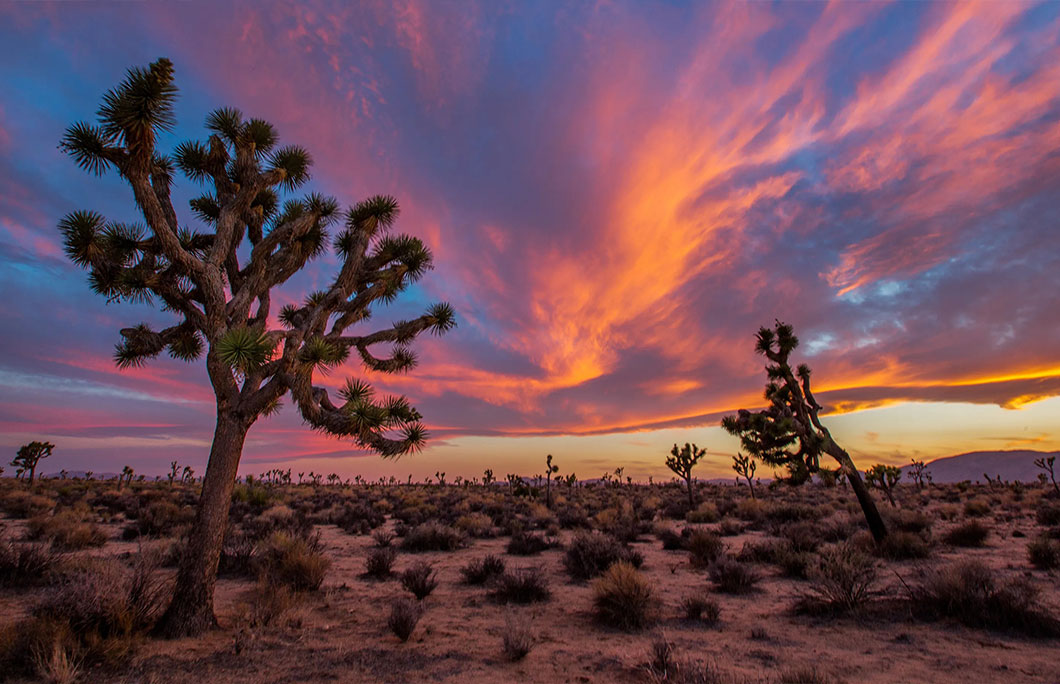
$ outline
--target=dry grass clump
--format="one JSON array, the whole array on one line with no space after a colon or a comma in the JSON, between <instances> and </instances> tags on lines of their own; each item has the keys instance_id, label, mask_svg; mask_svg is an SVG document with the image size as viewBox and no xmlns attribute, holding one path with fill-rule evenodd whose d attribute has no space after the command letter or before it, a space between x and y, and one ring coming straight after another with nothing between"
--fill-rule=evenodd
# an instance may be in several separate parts
<instances>
[{"instance_id":1,"label":"dry grass clump","mask_svg":"<svg viewBox=\"0 0 1060 684\"><path fill-rule=\"evenodd\" d=\"M930 548L926 540L919 534L901 530L892 530L882 541L874 547L877 554L891 560L906 560L927 558L930 554Z\"/></svg>"},{"instance_id":2,"label":"dry grass clump","mask_svg":"<svg viewBox=\"0 0 1060 684\"><path fill-rule=\"evenodd\" d=\"M943 541L948 544L961 547L981 547L989 534L989 528L977 520L971 520L955 527L948 531L943 537Z\"/></svg>"},{"instance_id":3,"label":"dry grass clump","mask_svg":"<svg viewBox=\"0 0 1060 684\"><path fill-rule=\"evenodd\" d=\"M11 539L3 538L0 542L0 587L25 587L48 583L62 557L60 553L43 544L35 543L19 543Z\"/></svg>"},{"instance_id":4,"label":"dry grass clump","mask_svg":"<svg viewBox=\"0 0 1060 684\"><path fill-rule=\"evenodd\" d=\"M100 526L84 519L85 513L81 511L63 510L51 515L39 515L29 519L26 524L26 535L29 540L47 540L57 549L70 551L103 546L107 540L106 534Z\"/></svg>"},{"instance_id":5,"label":"dry grass clump","mask_svg":"<svg viewBox=\"0 0 1060 684\"><path fill-rule=\"evenodd\" d=\"M1027 547L1028 559L1036 568L1043 570L1050 570L1060 567L1060 543L1043 535L1029 543Z\"/></svg>"},{"instance_id":6,"label":"dry grass clump","mask_svg":"<svg viewBox=\"0 0 1060 684\"><path fill-rule=\"evenodd\" d=\"M49 684L74 684L82 675L80 659L72 653L69 647L60 641L54 641L50 649L37 650L34 654L34 663L36 672L41 679Z\"/></svg>"},{"instance_id":7,"label":"dry grass clump","mask_svg":"<svg viewBox=\"0 0 1060 684\"><path fill-rule=\"evenodd\" d=\"M511 662L522 660L532 650L535 639L529 618L525 616L516 616L510 613L505 617L505 626L502 638L502 651L506 659Z\"/></svg>"},{"instance_id":8,"label":"dry grass clump","mask_svg":"<svg viewBox=\"0 0 1060 684\"><path fill-rule=\"evenodd\" d=\"M411 636L423 614L423 608L419 602L403 597L395 600L391 606L391 610L387 620L387 627L403 642L407 642Z\"/></svg>"},{"instance_id":9,"label":"dry grass clump","mask_svg":"<svg viewBox=\"0 0 1060 684\"><path fill-rule=\"evenodd\" d=\"M694 568L705 568L718 558L725 550L725 544L718 535L707 530L700 529L692 532L684 543L689 555L689 560Z\"/></svg>"},{"instance_id":10,"label":"dry grass clump","mask_svg":"<svg viewBox=\"0 0 1060 684\"><path fill-rule=\"evenodd\" d=\"M651 622L655 600L653 587L649 580L632 565L625 562L617 562L592 583L594 606L598 619L611 626L630 631L641 629Z\"/></svg>"},{"instance_id":11,"label":"dry grass clump","mask_svg":"<svg viewBox=\"0 0 1060 684\"><path fill-rule=\"evenodd\" d=\"M645 668L652 682L672 684L748 684L748 681L721 670L713 663L700 663L678 657L675 645L662 636L653 640L649 650L650 659Z\"/></svg>"},{"instance_id":12,"label":"dry grass clump","mask_svg":"<svg viewBox=\"0 0 1060 684\"><path fill-rule=\"evenodd\" d=\"M397 557L397 549L388 546L380 548L379 547L370 549L365 560L365 576L377 579L384 579L388 577L392 574L392 569Z\"/></svg>"},{"instance_id":13,"label":"dry grass clump","mask_svg":"<svg viewBox=\"0 0 1060 684\"><path fill-rule=\"evenodd\" d=\"M480 559L474 559L461 568L461 573L466 584L473 585L479 585L484 584L497 577L503 574L505 570L505 564L504 560L492 554L489 554Z\"/></svg>"},{"instance_id":14,"label":"dry grass clump","mask_svg":"<svg viewBox=\"0 0 1060 684\"><path fill-rule=\"evenodd\" d=\"M1060 622L1037 604L1038 589L1024 578L1018 577L1002 582L997 579L993 571L977 560L957 562L940 570L930 572L922 584L912 589L910 597L914 611L926 619L953 619L967 626L1011 632L1037 637L1060 637Z\"/></svg>"},{"instance_id":15,"label":"dry grass clump","mask_svg":"<svg viewBox=\"0 0 1060 684\"><path fill-rule=\"evenodd\" d=\"M6 515L18 519L25 519L45 514L52 509L55 503L51 498L23 490L15 490L7 493L0 501L0 505Z\"/></svg>"},{"instance_id":16,"label":"dry grass clump","mask_svg":"<svg viewBox=\"0 0 1060 684\"><path fill-rule=\"evenodd\" d=\"M716 625L720 618L720 608L718 602L704 595L694 595L684 599L681 604L681 608L684 620L701 623L707 625Z\"/></svg>"},{"instance_id":17,"label":"dry grass clump","mask_svg":"<svg viewBox=\"0 0 1060 684\"><path fill-rule=\"evenodd\" d=\"M760 578L752 567L732 557L724 556L715 560L708 568L708 573L717 590L723 593L734 594L747 594L754 590Z\"/></svg>"},{"instance_id":18,"label":"dry grass clump","mask_svg":"<svg viewBox=\"0 0 1060 684\"><path fill-rule=\"evenodd\" d=\"M599 575L616 563L623 562L639 567L643 560L639 554L630 550L615 538L606 534L581 532L576 534L569 544L564 557L564 565L572 579L581 581L588 580Z\"/></svg>"},{"instance_id":19,"label":"dry grass clump","mask_svg":"<svg viewBox=\"0 0 1060 684\"><path fill-rule=\"evenodd\" d=\"M532 567L507 571L497 577L494 590L491 594L494 599L502 603L509 603L524 604L547 601L551 596L551 591L548 585L548 581L541 569Z\"/></svg>"},{"instance_id":20,"label":"dry grass clump","mask_svg":"<svg viewBox=\"0 0 1060 684\"><path fill-rule=\"evenodd\" d=\"M538 554L552 546L549 542L543 535L524 531L518 530L512 534L506 549L507 553L514 555L526 556Z\"/></svg>"},{"instance_id":21,"label":"dry grass clump","mask_svg":"<svg viewBox=\"0 0 1060 684\"><path fill-rule=\"evenodd\" d=\"M719 521L720 515L717 506L711 502L703 502L695 509L688 512L686 516L687 523L713 523Z\"/></svg>"},{"instance_id":22,"label":"dry grass clump","mask_svg":"<svg viewBox=\"0 0 1060 684\"><path fill-rule=\"evenodd\" d=\"M455 527L473 538L487 538L495 536L496 530L493 524L493 520L490 516L480 512L477 512L464 515L457 519L455 523Z\"/></svg>"},{"instance_id":23,"label":"dry grass clump","mask_svg":"<svg viewBox=\"0 0 1060 684\"><path fill-rule=\"evenodd\" d=\"M400 579L403 587L415 596L417 600L422 600L432 593L437 586L439 581L435 570L432 565L424 561L417 561L401 573Z\"/></svg>"},{"instance_id":24,"label":"dry grass clump","mask_svg":"<svg viewBox=\"0 0 1060 684\"><path fill-rule=\"evenodd\" d=\"M178 528L191 524L194 518L194 508L179 506L170 500L155 501L139 511L135 520L123 530L123 537L127 539L133 539L139 536L159 537L172 535Z\"/></svg>"},{"instance_id":25,"label":"dry grass clump","mask_svg":"<svg viewBox=\"0 0 1060 684\"><path fill-rule=\"evenodd\" d=\"M266 628L296 623L298 619L290 620L291 611L298 605L298 598L296 593L286 586L259 582L252 593L247 605L246 622L249 627L253 629Z\"/></svg>"},{"instance_id":26,"label":"dry grass clump","mask_svg":"<svg viewBox=\"0 0 1060 684\"><path fill-rule=\"evenodd\" d=\"M274 532L259 549L259 575L265 582L284 585L295 591L315 591L320 587L332 562L322 553L319 535L300 537L293 536L285 532Z\"/></svg>"},{"instance_id":27,"label":"dry grass clump","mask_svg":"<svg viewBox=\"0 0 1060 684\"><path fill-rule=\"evenodd\" d=\"M411 552L450 551L455 551L466 545L466 537L462 532L452 527L435 522L427 522L412 529L404 538L401 545L402 549Z\"/></svg>"},{"instance_id":28,"label":"dry grass clump","mask_svg":"<svg viewBox=\"0 0 1060 684\"><path fill-rule=\"evenodd\" d=\"M796 611L814 614L838 614L860 612L877 593L876 586L878 575L875 561L850 542L842 542L820 552L817 566L810 572L811 584L809 593L801 598L796 605Z\"/></svg>"}]
</instances>

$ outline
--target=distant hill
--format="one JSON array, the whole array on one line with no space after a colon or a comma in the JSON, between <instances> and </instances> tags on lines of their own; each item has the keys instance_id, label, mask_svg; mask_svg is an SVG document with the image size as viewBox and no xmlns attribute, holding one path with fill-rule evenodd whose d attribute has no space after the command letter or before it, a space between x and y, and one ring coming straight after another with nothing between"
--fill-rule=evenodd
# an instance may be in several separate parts
<instances>
[{"instance_id":1,"label":"distant hill","mask_svg":"<svg viewBox=\"0 0 1060 684\"><path fill-rule=\"evenodd\" d=\"M927 464L926 470L932 474L935 483L949 483L967 480L985 482L984 473L992 478L1000 476L1003 481L1035 482L1040 471L1034 464L1035 459L1050 456L1060 456L1060 452L1045 452L1030 450L1015 450L1011 451L983 451L971 452L938 459ZM908 471L908 466L903 468L903 472Z\"/></svg>"}]
</instances>

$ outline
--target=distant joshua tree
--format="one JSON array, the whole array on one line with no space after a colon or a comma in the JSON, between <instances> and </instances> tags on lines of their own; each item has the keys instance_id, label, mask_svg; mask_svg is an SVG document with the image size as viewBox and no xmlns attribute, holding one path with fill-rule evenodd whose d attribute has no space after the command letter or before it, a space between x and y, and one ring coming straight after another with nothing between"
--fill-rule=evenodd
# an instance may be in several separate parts
<instances>
[{"instance_id":1,"label":"distant joshua tree","mask_svg":"<svg viewBox=\"0 0 1060 684\"><path fill-rule=\"evenodd\" d=\"M745 479L749 487L752 499L756 499L756 495L753 481L757 466L754 459L741 453L737 453L733 458L733 463L732 467L738 476Z\"/></svg>"},{"instance_id":2,"label":"distant joshua tree","mask_svg":"<svg viewBox=\"0 0 1060 684\"><path fill-rule=\"evenodd\" d=\"M914 481L918 489L922 489L926 482L929 483L931 478L931 474L926 472L926 463L912 459L907 472L908 476Z\"/></svg>"},{"instance_id":3,"label":"distant joshua tree","mask_svg":"<svg viewBox=\"0 0 1060 684\"><path fill-rule=\"evenodd\" d=\"M483 474L482 482L484 487L489 487L495 480L494 473L492 469L486 469Z\"/></svg>"},{"instance_id":4,"label":"distant joshua tree","mask_svg":"<svg viewBox=\"0 0 1060 684\"><path fill-rule=\"evenodd\" d=\"M550 509L552 504L551 495L551 483L552 475L558 472L558 466L552 465L553 457L550 453L546 458L546 507Z\"/></svg>"},{"instance_id":5,"label":"distant joshua tree","mask_svg":"<svg viewBox=\"0 0 1060 684\"><path fill-rule=\"evenodd\" d=\"M217 422L198 509L177 576L173 599L160 622L159 632L170 637L197 634L214 625L213 594L219 557L239 462L248 430L258 419L278 411L282 397L289 392L303 419L312 427L390 458L421 449L427 437L420 415L403 396L376 398L370 384L351 377L334 402L327 388L313 384L314 374L340 367L353 351L370 370L393 373L409 370L417 360L409 345L425 330L441 334L455 326L454 311L447 303L432 305L424 315L368 334L347 332L350 327L367 320L376 303L391 301L432 267L432 254L417 237L387 235L399 211L392 197L376 196L351 207L332 244L342 266L328 286L273 315L270 292L300 271L311 260L329 250L328 227L340 219L339 202L319 194L280 200L310 180L311 157L300 146L278 146L276 129L263 119L246 119L236 108L217 109L207 117L208 140L181 143L170 156L156 149L157 136L175 126L173 64L162 58L145 68L131 68L123 82L103 97L96 124L78 122L67 129L60 146L83 169L98 176L113 168L130 187L144 225L111 221L92 211L76 211L60 221L66 255L90 273L91 288L111 301L155 302L178 317L174 325L157 331L144 324L124 329L114 357L120 368L138 366L164 352L188 362L204 357L216 401ZM194 183L207 183L207 192L190 201L191 212L206 231L192 231L173 205L172 190L178 169ZM390 344L390 356L378 357L371 352L376 344ZM282 327L268 327L277 318Z\"/></svg>"},{"instance_id":6,"label":"distant joshua tree","mask_svg":"<svg viewBox=\"0 0 1060 684\"><path fill-rule=\"evenodd\" d=\"M40 460L49 457L56 446L50 442L34 441L19 448L15 458L11 461L10 465L16 468L16 475L22 478L27 471L29 475L29 484L33 485L35 478L35 472Z\"/></svg>"},{"instance_id":7,"label":"distant joshua tree","mask_svg":"<svg viewBox=\"0 0 1060 684\"><path fill-rule=\"evenodd\" d=\"M689 509L691 510L695 507L694 498L694 489L692 471L699 461L706 453L705 449L700 449L694 444L686 443L682 449L675 444L666 460L667 467L686 482Z\"/></svg>"},{"instance_id":8,"label":"distant joshua tree","mask_svg":"<svg viewBox=\"0 0 1060 684\"><path fill-rule=\"evenodd\" d=\"M1045 472L1039 474L1039 478L1043 483L1051 482L1056 494L1060 494L1060 487L1057 482L1055 475L1054 468L1056 457L1054 456L1035 458L1034 465Z\"/></svg>"},{"instance_id":9,"label":"distant joshua tree","mask_svg":"<svg viewBox=\"0 0 1060 684\"><path fill-rule=\"evenodd\" d=\"M870 485L882 491L885 495L892 506L896 506L893 494L895 488L901 479L902 473L900 467L880 464L876 464L866 471L866 479Z\"/></svg>"},{"instance_id":10,"label":"distant joshua tree","mask_svg":"<svg viewBox=\"0 0 1060 684\"><path fill-rule=\"evenodd\" d=\"M769 403L767 408L754 412L743 409L723 419L722 425L729 433L740 437L742 447L751 456L773 466L786 468L789 473L788 481L794 484L804 483L821 468L820 457L825 453L836 460L858 499L873 537L878 542L887 536L886 527L873 499L848 453L837 444L819 419L820 406L814 398L810 385L810 368L803 363L793 370L788 359L798 345L792 326L777 321L773 329L761 327L756 335L756 351L767 358L766 372L768 380L764 396Z\"/></svg>"}]
</instances>

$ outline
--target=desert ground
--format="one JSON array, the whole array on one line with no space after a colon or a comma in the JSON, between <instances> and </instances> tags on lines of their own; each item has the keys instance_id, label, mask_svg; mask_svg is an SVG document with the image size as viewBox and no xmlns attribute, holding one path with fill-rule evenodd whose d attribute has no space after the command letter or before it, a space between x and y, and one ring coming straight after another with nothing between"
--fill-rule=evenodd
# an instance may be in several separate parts
<instances>
[{"instance_id":1,"label":"desert ground","mask_svg":"<svg viewBox=\"0 0 1060 684\"><path fill-rule=\"evenodd\" d=\"M151 623L163 608L197 494L197 483L91 481L55 478L30 485L2 480L3 542L0 558L0 680L120 682L800 682L1060 682L1060 587L1060 500L1048 486L1017 484L899 485L894 506L876 492L891 533L885 546L874 545L849 486L758 487L754 500L745 486L700 484L690 512L683 483L647 485L610 482L553 486L551 510L543 487L470 484L237 484L216 594L218 628L197 639L163 640L150 636ZM426 577L402 577L405 570L427 563ZM408 616L414 624L406 642L396 636ZM492 555L496 572L471 566ZM418 601L409 588L428 593Z\"/></svg>"}]
</instances>

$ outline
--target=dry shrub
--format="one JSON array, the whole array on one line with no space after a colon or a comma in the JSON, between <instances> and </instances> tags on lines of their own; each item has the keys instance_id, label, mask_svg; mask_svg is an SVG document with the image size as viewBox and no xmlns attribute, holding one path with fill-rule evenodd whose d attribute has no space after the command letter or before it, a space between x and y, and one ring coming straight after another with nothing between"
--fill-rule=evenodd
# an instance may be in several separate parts
<instances>
[{"instance_id":1,"label":"dry shrub","mask_svg":"<svg viewBox=\"0 0 1060 684\"><path fill-rule=\"evenodd\" d=\"M194 509L190 507L182 507L171 501L155 501L140 511L136 519L125 531L125 537L134 538L133 534L156 537L171 535L180 527L190 524L194 518Z\"/></svg>"},{"instance_id":2,"label":"dry shrub","mask_svg":"<svg viewBox=\"0 0 1060 684\"><path fill-rule=\"evenodd\" d=\"M53 642L50 649L34 652L34 661L36 672L41 679L49 684L73 684L81 675L81 667L80 660L61 639Z\"/></svg>"},{"instance_id":3,"label":"dry shrub","mask_svg":"<svg viewBox=\"0 0 1060 684\"><path fill-rule=\"evenodd\" d=\"M50 515L39 515L28 520L26 526L27 538L31 540L49 540L56 549L69 551L103 546L107 540L105 532L97 524L84 520L84 511L66 510Z\"/></svg>"},{"instance_id":4,"label":"dry shrub","mask_svg":"<svg viewBox=\"0 0 1060 684\"><path fill-rule=\"evenodd\" d=\"M492 554L490 554L480 559L476 559L471 561L460 570L466 584L473 585L481 585L504 573L505 568L505 564L504 560Z\"/></svg>"},{"instance_id":5,"label":"dry shrub","mask_svg":"<svg viewBox=\"0 0 1060 684\"><path fill-rule=\"evenodd\" d=\"M800 598L796 606L797 611L817 614L838 614L858 612L877 594L875 587L878 577L875 561L850 542L843 542L820 552L817 566L810 574L811 580L810 593Z\"/></svg>"},{"instance_id":6,"label":"dry shrub","mask_svg":"<svg viewBox=\"0 0 1060 684\"><path fill-rule=\"evenodd\" d=\"M592 583L594 605L597 616L603 623L625 630L638 630L650 623L655 602L653 586L645 576L629 563L619 562L613 565Z\"/></svg>"},{"instance_id":7,"label":"dry shrub","mask_svg":"<svg viewBox=\"0 0 1060 684\"><path fill-rule=\"evenodd\" d=\"M893 560L923 559L930 555L930 548L925 540L920 534L899 530L892 530L880 543L875 545L875 550L878 555Z\"/></svg>"},{"instance_id":8,"label":"dry shrub","mask_svg":"<svg viewBox=\"0 0 1060 684\"><path fill-rule=\"evenodd\" d=\"M511 662L522 660L530 651L534 644L534 636L530 619L526 616L516 616L509 612L505 619L505 626L502 638L502 651L506 659Z\"/></svg>"},{"instance_id":9,"label":"dry shrub","mask_svg":"<svg viewBox=\"0 0 1060 684\"><path fill-rule=\"evenodd\" d=\"M274 532L260 548L259 559L259 576L264 582L284 585L295 591L315 591L320 587L331 564L330 560L322 553L319 535L296 537L284 532Z\"/></svg>"},{"instance_id":10,"label":"dry shrub","mask_svg":"<svg viewBox=\"0 0 1060 684\"><path fill-rule=\"evenodd\" d=\"M884 517L889 529L912 533L921 534L929 532L933 524L932 518L923 512L909 509L892 509L884 509Z\"/></svg>"},{"instance_id":11,"label":"dry shrub","mask_svg":"<svg viewBox=\"0 0 1060 684\"><path fill-rule=\"evenodd\" d=\"M251 595L246 616L246 622L251 629L266 628L300 623L300 616L290 620L292 611L298 603L296 593L286 586L259 582Z\"/></svg>"},{"instance_id":12,"label":"dry shrub","mask_svg":"<svg viewBox=\"0 0 1060 684\"><path fill-rule=\"evenodd\" d=\"M423 609L420 603L407 598L403 597L397 599L392 603L387 622L388 628L403 642L407 642L423 614Z\"/></svg>"},{"instance_id":13,"label":"dry shrub","mask_svg":"<svg viewBox=\"0 0 1060 684\"><path fill-rule=\"evenodd\" d=\"M1036 519L1038 523L1044 526L1053 526L1060 525L1060 503L1055 503L1042 499L1036 510Z\"/></svg>"},{"instance_id":14,"label":"dry shrub","mask_svg":"<svg viewBox=\"0 0 1060 684\"><path fill-rule=\"evenodd\" d=\"M736 517L744 521L751 522L756 522L761 520L765 517L766 511L766 506L760 500L748 498L739 501L736 505L733 511Z\"/></svg>"},{"instance_id":15,"label":"dry shrub","mask_svg":"<svg viewBox=\"0 0 1060 684\"><path fill-rule=\"evenodd\" d=\"M455 527L471 537L476 538L487 538L495 536L495 530L491 516L479 512L463 515L455 521Z\"/></svg>"},{"instance_id":16,"label":"dry shrub","mask_svg":"<svg viewBox=\"0 0 1060 684\"><path fill-rule=\"evenodd\" d=\"M689 560L693 567L704 568L708 566L724 552L725 548L724 543L718 535L706 530L700 529L692 532L686 541L686 547L689 553Z\"/></svg>"},{"instance_id":17,"label":"dry shrub","mask_svg":"<svg viewBox=\"0 0 1060 684\"><path fill-rule=\"evenodd\" d=\"M10 491L0 502L0 505L8 516L18 519L25 519L44 514L51 510L55 504L51 498L22 490Z\"/></svg>"},{"instance_id":18,"label":"dry shrub","mask_svg":"<svg viewBox=\"0 0 1060 684\"><path fill-rule=\"evenodd\" d=\"M989 529L977 520L971 520L955 527L948 531L943 537L943 541L948 544L961 547L981 547L989 534Z\"/></svg>"},{"instance_id":19,"label":"dry shrub","mask_svg":"<svg viewBox=\"0 0 1060 684\"><path fill-rule=\"evenodd\" d=\"M682 602L681 607L684 619L690 621L697 622L708 625L716 625L720 618L720 607L716 601L704 595L696 595L685 598Z\"/></svg>"},{"instance_id":20,"label":"dry shrub","mask_svg":"<svg viewBox=\"0 0 1060 684\"><path fill-rule=\"evenodd\" d=\"M787 669L781 672L778 677L779 684L829 684L832 680L819 671L816 667L810 666L801 666Z\"/></svg>"},{"instance_id":21,"label":"dry shrub","mask_svg":"<svg viewBox=\"0 0 1060 684\"><path fill-rule=\"evenodd\" d=\"M497 602L524 604L547 601L551 596L548 581L543 572L538 568L522 568L505 572L497 577L496 585L491 595Z\"/></svg>"},{"instance_id":22,"label":"dry shrub","mask_svg":"<svg viewBox=\"0 0 1060 684\"><path fill-rule=\"evenodd\" d=\"M391 575L393 566L397 556L397 550L390 546L379 548L380 547L370 549L365 560L365 576L377 579L384 579Z\"/></svg>"},{"instance_id":23,"label":"dry shrub","mask_svg":"<svg viewBox=\"0 0 1060 684\"><path fill-rule=\"evenodd\" d=\"M823 540L823 531L816 522L806 521L798 521L780 525L777 530L778 536L787 541L791 549L797 552L813 552L817 550Z\"/></svg>"},{"instance_id":24,"label":"dry shrub","mask_svg":"<svg viewBox=\"0 0 1060 684\"><path fill-rule=\"evenodd\" d=\"M418 561L401 573L400 579L402 586L419 600L426 598L438 585L437 573L431 565L424 561Z\"/></svg>"},{"instance_id":25,"label":"dry shrub","mask_svg":"<svg viewBox=\"0 0 1060 684\"><path fill-rule=\"evenodd\" d=\"M506 549L507 553L514 555L528 556L538 554L545 550L549 549L551 545L542 535L519 530L512 534Z\"/></svg>"},{"instance_id":26,"label":"dry shrub","mask_svg":"<svg viewBox=\"0 0 1060 684\"><path fill-rule=\"evenodd\" d=\"M376 548L386 548L391 547L396 535L390 531L382 529L377 529L371 535L373 542Z\"/></svg>"},{"instance_id":27,"label":"dry shrub","mask_svg":"<svg viewBox=\"0 0 1060 684\"><path fill-rule=\"evenodd\" d=\"M718 591L731 594L746 594L754 590L759 580L758 574L748 565L732 557L720 557L709 565L708 572Z\"/></svg>"},{"instance_id":28,"label":"dry shrub","mask_svg":"<svg viewBox=\"0 0 1060 684\"><path fill-rule=\"evenodd\" d=\"M24 587L47 583L51 578L63 555L44 544L32 543L19 543L7 538L0 540L0 587Z\"/></svg>"},{"instance_id":29,"label":"dry shrub","mask_svg":"<svg viewBox=\"0 0 1060 684\"><path fill-rule=\"evenodd\" d=\"M971 517L981 517L990 513L990 504L982 499L973 499L966 502L964 508L964 515Z\"/></svg>"},{"instance_id":30,"label":"dry shrub","mask_svg":"<svg viewBox=\"0 0 1060 684\"><path fill-rule=\"evenodd\" d=\"M573 579L583 581L596 577L618 562L626 562L638 567L642 562L642 557L629 549L612 536L605 534L580 532L576 534L569 544L564 557L565 568Z\"/></svg>"},{"instance_id":31,"label":"dry shrub","mask_svg":"<svg viewBox=\"0 0 1060 684\"><path fill-rule=\"evenodd\" d=\"M950 618L967 626L1017 633L1037 637L1060 637L1060 622L1039 605L1037 588L1024 578L1019 577L1003 582L998 581L993 571L979 561L972 560L955 563L940 570L930 572L922 584L910 590L913 610L925 619Z\"/></svg>"},{"instance_id":32,"label":"dry shrub","mask_svg":"<svg viewBox=\"0 0 1060 684\"><path fill-rule=\"evenodd\" d=\"M717 506L711 502L703 502L695 509L688 512L686 516L687 523L715 523L720 517Z\"/></svg>"},{"instance_id":33,"label":"dry shrub","mask_svg":"<svg viewBox=\"0 0 1060 684\"><path fill-rule=\"evenodd\" d=\"M402 542L402 549L411 552L446 551L455 551L466 545L466 537L462 532L452 527L435 522L427 522L412 529L405 537Z\"/></svg>"},{"instance_id":34,"label":"dry shrub","mask_svg":"<svg viewBox=\"0 0 1060 684\"><path fill-rule=\"evenodd\" d=\"M1028 545L1027 549L1029 561L1037 568L1043 570L1049 570L1060 567L1060 543L1043 535L1032 541Z\"/></svg>"}]
</instances>

